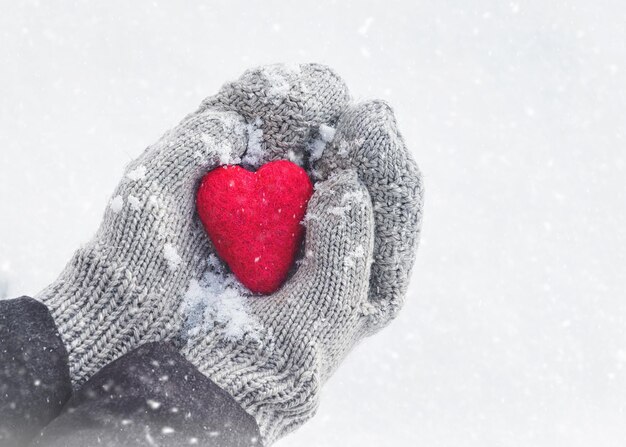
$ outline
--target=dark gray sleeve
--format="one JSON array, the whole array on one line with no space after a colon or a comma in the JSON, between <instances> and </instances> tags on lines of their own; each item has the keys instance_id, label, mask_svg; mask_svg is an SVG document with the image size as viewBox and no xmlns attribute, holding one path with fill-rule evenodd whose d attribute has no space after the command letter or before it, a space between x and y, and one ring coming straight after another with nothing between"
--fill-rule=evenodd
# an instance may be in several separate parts
<instances>
[{"instance_id":1,"label":"dark gray sleeve","mask_svg":"<svg viewBox=\"0 0 626 447\"><path fill-rule=\"evenodd\" d=\"M89 380L69 401L62 414L47 427L34 444L44 447L144 446L175 447L179 446L234 447L261 446L261 440L255 420L242 409L235 400L216 385L179 354L171 343L150 343L140 347L108 365Z\"/></svg>"},{"instance_id":2,"label":"dark gray sleeve","mask_svg":"<svg viewBox=\"0 0 626 447\"><path fill-rule=\"evenodd\" d=\"M51 316L46 306L28 297L9 300L0 300L0 446L11 447L24 445L33 437L51 420L58 415L71 393L71 385L68 366L68 355Z\"/></svg>"}]
</instances>

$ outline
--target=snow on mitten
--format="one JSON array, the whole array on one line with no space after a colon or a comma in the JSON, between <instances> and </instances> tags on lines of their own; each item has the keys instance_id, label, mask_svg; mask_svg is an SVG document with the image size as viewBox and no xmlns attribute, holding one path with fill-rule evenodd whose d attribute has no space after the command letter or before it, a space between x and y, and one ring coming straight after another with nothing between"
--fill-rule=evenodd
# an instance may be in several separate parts
<instances>
[{"instance_id":1,"label":"snow on mitten","mask_svg":"<svg viewBox=\"0 0 626 447\"><path fill-rule=\"evenodd\" d=\"M300 426L316 412L321 387L339 365L343 358L360 339L377 331L395 317L403 302L418 242L422 214L423 190L419 171L407 152L390 109L386 104L376 101L350 107L341 117L330 145L314 168L326 180L318 183L307 209L305 254L294 276L276 293L267 297L250 296L214 261L213 269L188 289L183 311L186 315L186 344L181 353L197 368L234 397L247 412L256 418L266 446Z\"/></svg>"},{"instance_id":2,"label":"snow on mitten","mask_svg":"<svg viewBox=\"0 0 626 447\"><path fill-rule=\"evenodd\" d=\"M344 83L327 67L314 64L289 66L275 65L247 71L239 80L225 85L218 94L205 100L199 109L188 116L130 164L107 209L101 226L93 239L77 251L58 279L36 296L49 308L69 353L70 370L73 384L78 386L108 363L142 344L153 341L176 340L181 330L183 318L179 311L191 281L202 276L213 248L196 214L195 199L200 180L210 170L221 164L243 163L255 167L269 160L288 158L301 159L314 131L321 125L333 125L348 104L349 96Z\"/></svg>"}]
</instances>

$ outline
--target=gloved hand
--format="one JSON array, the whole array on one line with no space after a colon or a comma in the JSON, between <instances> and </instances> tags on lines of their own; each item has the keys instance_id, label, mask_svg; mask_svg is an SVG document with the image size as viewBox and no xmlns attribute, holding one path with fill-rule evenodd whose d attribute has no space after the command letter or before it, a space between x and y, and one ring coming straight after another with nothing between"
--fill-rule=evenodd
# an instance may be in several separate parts
<instances>
[{"instance_id":1,"label":"gloved hand","mask_svg":"<svg viewBox=\"0 0 626 447\"><path fill-rule=\"evenodd\" d=\"M98 231L90 242L77 251L58 279L35 297L49 308L68 351L73 385L80 385L105 365L141 344L153 341L175 340L180 333L185 318L180 311L184 296L192 280L200 278L207 269L207 259L214 250L195 212L196 190L203 175L220 164L246 162L259 164L272 159L302 156L311 137L321 124L333 125L348 104L349 95L342 81L326 67L312 64L291 67L270 66L246 72L239 80L224 86L218 94L205 100L199 109L185 118L178 126L168 132L131 164L115 192ZM266 146L267 152L258 152L262 145Z\"/></svg>"},{"instance_id":2,"label":"gloved hand","mask_svg":"<svg viewBox=\"0 0 626 447\"><path fill-rule=\"evenodd\" d=\"M187 292L186 344L182 350L183 355L201 371L234 397L246 411L257 419L265 446L298 427L313 415L317 407L320 389L350 349L362 338L379 330L395 316L402 305L416 251L422 214L423 190L419 171L407 152L390 108L381 101L349 106L341 116L333 140L312 168L324 180L318 183L307 210L305 253L297 272L278 292L268 297L248 296L218 264ZM332 138L330 129L324 127L321 132Z\"/></svg>"}]
</instances>

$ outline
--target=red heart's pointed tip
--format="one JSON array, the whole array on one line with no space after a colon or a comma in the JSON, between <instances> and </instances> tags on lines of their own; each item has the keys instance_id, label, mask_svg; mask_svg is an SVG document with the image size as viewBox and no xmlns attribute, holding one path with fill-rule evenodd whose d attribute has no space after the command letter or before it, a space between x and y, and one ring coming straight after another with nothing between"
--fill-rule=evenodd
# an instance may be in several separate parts
<instances>
[{"instance_id":1,"label":"red heart's pointed tip","mask_svg":"<svg viewBox=\"0 0 626 447\"><path fill-rule=\"evenodd\" d=\"M305 170L288 160L278 160L264 165L254 173L235 165L225 165L210 171L203 179L197 195L197 207L200 218L219 255L228 265L237 278L254 293L269 294L279 289L287 276L304 235L304 227L300 224L305 215L308 202L313 192L313 186Z\"/></svg>"}]
</instances>

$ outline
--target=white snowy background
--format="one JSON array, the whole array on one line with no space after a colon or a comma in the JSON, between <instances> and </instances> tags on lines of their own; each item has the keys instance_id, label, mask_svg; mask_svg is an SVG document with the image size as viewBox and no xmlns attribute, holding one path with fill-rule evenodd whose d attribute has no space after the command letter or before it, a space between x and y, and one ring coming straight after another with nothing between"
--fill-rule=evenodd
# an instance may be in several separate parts
<instances>
[{"instance_id":1,"label":"white snowy background","mask_svg":"<svg viewBox=\"0 0 626 447\"><path fill-rule=\"evenodd\" d=\"M325 387L319 416L278 446L328 447L408 446L626 446L626 3L618 0L526 1L346 1L64 2L0 0L0 295L34 294L57 275L76 248L93 234L125 164L228 80L238 77L246 68L265 63L318 61L333 66L347 81L356 99L384 98L393 105L406 140L426 177L427 199L423 236L405 311L387 330L360 345Z\"/></svg>"}]
</instances>

